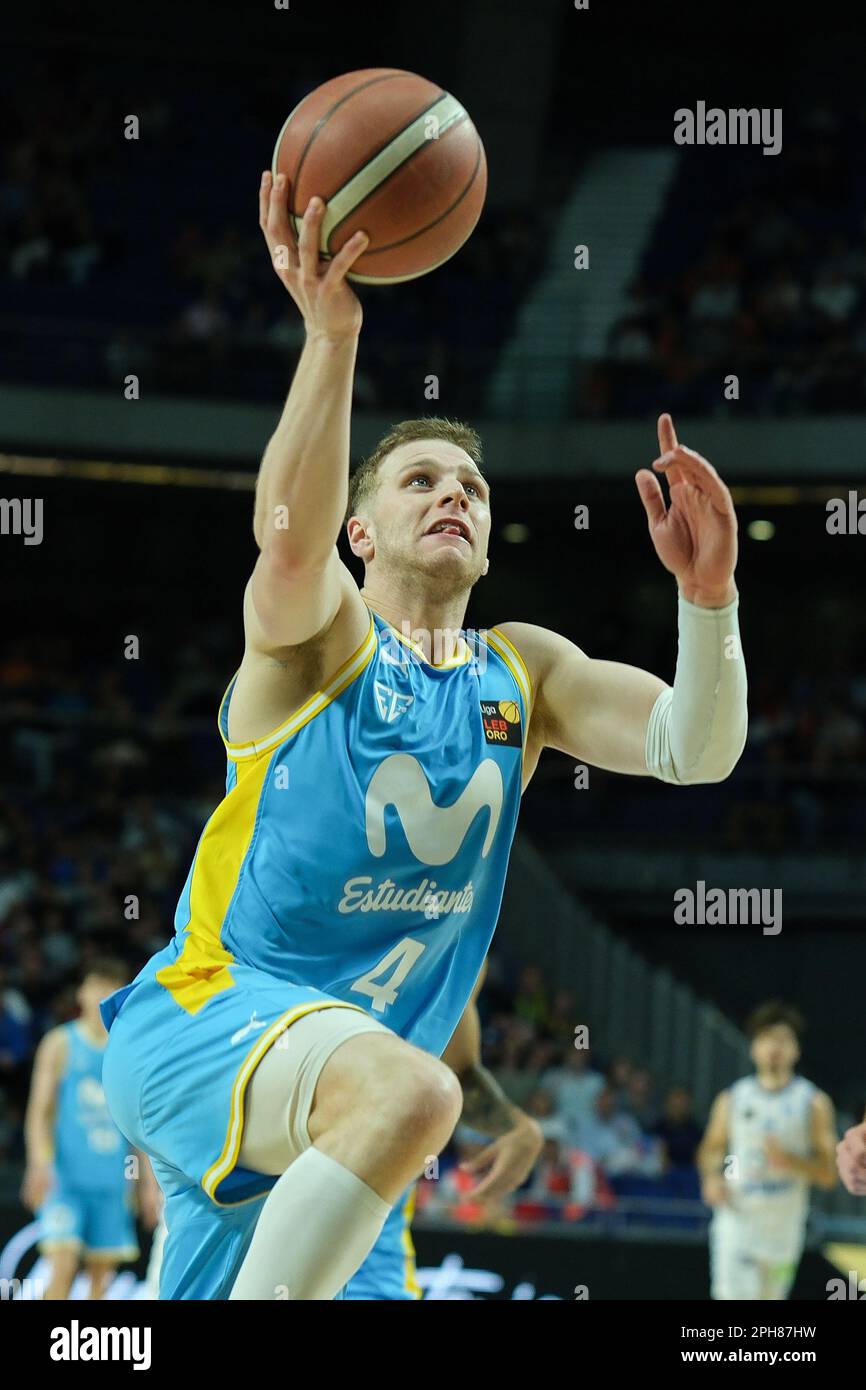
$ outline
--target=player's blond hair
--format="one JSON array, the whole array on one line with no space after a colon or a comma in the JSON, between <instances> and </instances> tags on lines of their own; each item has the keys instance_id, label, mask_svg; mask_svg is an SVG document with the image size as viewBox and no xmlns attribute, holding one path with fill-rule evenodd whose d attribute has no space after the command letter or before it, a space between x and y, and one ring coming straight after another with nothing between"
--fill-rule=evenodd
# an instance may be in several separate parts
<instances>
[{"instance_id":1,"label":"player's blond hair","mask_svg":"<svg viewBox=\"0 0 866 1390\"><path fill-rule=\"evenodd\" d=\"M348 505L345 520L360 513L376 491L379 466L385 457L400 444L427 439L440 439L462 448L480 469L482 462L482 445L480 437L476 431L462 422L440 417L422 417L404 421L393 426L379 442L371 454L361 462L350 478Z\"/></svg>"}]
</instances>

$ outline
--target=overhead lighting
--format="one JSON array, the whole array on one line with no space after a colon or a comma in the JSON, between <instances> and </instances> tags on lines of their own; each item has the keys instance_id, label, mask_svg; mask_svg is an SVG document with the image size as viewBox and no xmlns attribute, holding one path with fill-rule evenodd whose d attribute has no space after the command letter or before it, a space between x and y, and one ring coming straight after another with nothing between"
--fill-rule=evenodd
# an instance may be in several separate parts
<instances>
[{"instance_id":1,"label":"overhead lighting","mask_svg":"<svg viewBox=\"0 0 866 1390\"><path fill-rule=\"evenodd\" d=\"M757 519L750 522L747 527L747 533L750 538L757 541L766 541L770 540L774 537L776 529L775 525L772 521L764 519Z\"/></svg>"},{"instance_id":2,"label":"overhead lighting","mask_svg":"<svg viewBox=\"0 0 866 1390\"><path fill-rule=\"evenodd\" d=\"M502 536L505 541L512 543L522 543L529 539L530 532L528 527L523 523L518 523L507 523L502 529Z\"/></svg>"}]
</instances>

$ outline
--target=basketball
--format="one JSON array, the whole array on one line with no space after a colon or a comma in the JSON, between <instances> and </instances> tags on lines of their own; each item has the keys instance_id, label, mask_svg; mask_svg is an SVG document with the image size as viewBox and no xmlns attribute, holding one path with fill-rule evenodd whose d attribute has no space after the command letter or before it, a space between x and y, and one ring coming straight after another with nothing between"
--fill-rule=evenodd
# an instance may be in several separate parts
<instances>
[{"instance_id":1,"label":"basketball","mask_svg":"<svg viewBox=\"0 0 866 1390\"><path fill-rule=\"evenodd\" d=\"M518 723L520 719L519 709L515 701L500 701L500 713L507 722L512 723Z\"/></svg>"},{"instance_id":2,"label":"basketball","mask_svg":"<svg viewBox=\"0 0 866 1390\"><path fill-rule=\"evenodd\" d=\"M295 107L281 129L273 152L272 173L287 175L290 221L297 236L309 198L319 195L327 205L321 228L321 256L333 257L357 230L364 230L371 239L348 278L364 283L395 283L420 277L446 262L466 241L481 215L488 178L483 144L468 114L458 100L435 83L409 72L384 67L350 72L321 84Z\"/></svg>"}]
</instances>

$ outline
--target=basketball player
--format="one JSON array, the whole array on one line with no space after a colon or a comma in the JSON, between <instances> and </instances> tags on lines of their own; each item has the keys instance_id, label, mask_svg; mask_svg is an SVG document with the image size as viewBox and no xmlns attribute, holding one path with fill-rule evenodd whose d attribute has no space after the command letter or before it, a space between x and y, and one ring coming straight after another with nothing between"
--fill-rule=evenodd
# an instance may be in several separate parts
<instances>
[{"instance_id":1,"label":"basketball player","mask_svg":"<svg viewBox=\"0 0 866 1390\"><path fill-rule=\"evenodd\" d=\"M839 1174L846 1189L853 1195L866 1195L866 1116L863 1122L848 1129L837 1147L837 1165Z\"/></svg>"},{"instance_id":2,"label":"basketball player","mask_svg":"<svg viewBox=\"0 0 866 1390\"><path fill-rule=\"evenodd\" d=\"M794 1070L799 1059L802 1022L796 1010L773 1001L757 1008L746 1024L756 1071L717 1095L697 1158L704 1200L715 1210L710 1226L711 1298L719 1300L786 1300L794 1280L804 1244L810 1184L830 1190L836 1185L835 1156L836 1134L834 1109L828 1096Z\"/></svg>"},{"instance_id":3,"label":"basketball player","mask_svg":"<svg viewBox=\"0 0 866 1390\"><path fill-rule=\"evenodd\" d=\"M522 1184L534 1167L545 1143L539 1124L508 1100L494 1078L481 1064L481 1027L476 1000L486 973L486 961L463 1015L441 1058L460 1079L463 1095L462 1122L495 1140L466 1165L469 1170L485 1174L469 1194L474 1199L495 1199L515 1190ZM415 1254L410 1229L415 1200L414 1183L390 1211L374 1248L344 1290L346 1299L387 1301L417 1299L423 1295L415 1276Z\"/></svg>"},{"instance_id":4,"label":"basketball player","mask_svg":"<svg viewBox=\"0 0 866 1390\"><path fill-rule=\"evenodd\" d=\"M89 1275L91 1299L101 1299L114 1278L118 1263L137 1259L138 1250L132 1210L132 1185L124 1170L129 1147L109 1114L102 1084L102 1067L107 1035L99 1013L99 1002L124 982L127 974L123 964L104 958L92 963L77 990L80 1018L50 1030L41 1041L36 1053L25 1123L27 1162L21 1197L26 1206L38 1212L44 1232L39 1249L49 1258L51 1274L44 1298L52 1300L67 1299L81 1262Z\"/></svg>"},{"instance_id":5,"label":"basketball player","mask_svg":"<svg viewBox=\"0 0 866 1390\"><path fill-rule=\"evenodd\" d=\"M474 635L461 631L470 591L489 568L490 495L474 430L438 419L407 422L386 436L349 485L350 406L362 308L345 276L367 243L360 232L327 264L317 256L324 203L311 198L295 250L288 219L286 180L264 174L259 216L277 273L303 315L307 335L282 418L265 452L257 483L253 530L260 552L244 596L245 653L218 712L228 757L226 795L203 830L176 914L176 935L102 1011L110 1033L105 1070L109 1105L124 1134L150 1154L165 1197L168 1232L161 1284L162 1298L333 1299L372 1249L395 1202L450 1137L462 1107L460 1082L440 1059L470 996L497 919L521 795L546 745L603 768L685 784L722 781L737 763L746 738L746 682L737 623L735 514L728 490L708 461L678 444L669 415L659 419L660 458L636 476L657 555L679 584L679 650L674 686L633 667L593 659L554 632L519 622ZM348 509L348 543L367 571L360 592L335 544ZM666 507L657 473L667 474L671 505Z\"/></svg>"}]
</instances>

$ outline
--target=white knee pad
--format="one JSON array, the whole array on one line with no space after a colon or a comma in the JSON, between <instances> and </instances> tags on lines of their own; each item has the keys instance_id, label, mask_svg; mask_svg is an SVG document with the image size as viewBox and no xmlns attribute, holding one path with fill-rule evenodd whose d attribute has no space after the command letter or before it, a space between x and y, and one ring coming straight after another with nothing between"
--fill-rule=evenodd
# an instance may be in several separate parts
<instances>
[{"instance_id":1,"label":"white knee pad","mask_svg":"<svg viewBox=\"0 0 866 1390\"><path fill-rule=\"evenodd\" d=\"M306 1013L280 1035L258 1064L246 1092L243 1136L238 1159L239 1166L270 1175L283 1173L290 1163L313 1144L307 1126L316 1086L323 1067L336 1048L351 1037L364 1033L374 1032L395 1036L392 1031L369 1016L350 1008L330 1007Z\"/></svg>"}]
</instances>

